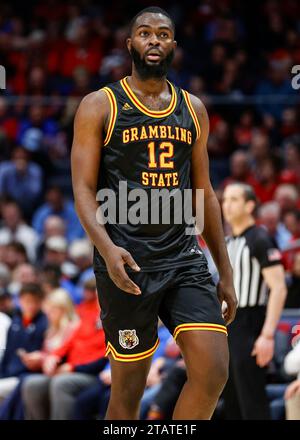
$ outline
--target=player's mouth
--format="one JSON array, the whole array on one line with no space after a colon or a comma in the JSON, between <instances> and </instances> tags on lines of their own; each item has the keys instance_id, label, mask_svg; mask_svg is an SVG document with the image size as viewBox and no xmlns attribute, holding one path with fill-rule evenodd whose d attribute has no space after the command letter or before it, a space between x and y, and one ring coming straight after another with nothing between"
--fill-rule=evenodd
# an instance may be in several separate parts
<instances>
[{"instance_id":1,"label":"player's mouth","mask_svg":"<svg viewBox=\"0 0 300 440\"><path fill-rule=\"evenodd\" d=\"M150 52L146 54L146 59L150 61L159 61L161 59L161 55L160 53L155 51L156 52Z\"/></svg>"}]
</instances>

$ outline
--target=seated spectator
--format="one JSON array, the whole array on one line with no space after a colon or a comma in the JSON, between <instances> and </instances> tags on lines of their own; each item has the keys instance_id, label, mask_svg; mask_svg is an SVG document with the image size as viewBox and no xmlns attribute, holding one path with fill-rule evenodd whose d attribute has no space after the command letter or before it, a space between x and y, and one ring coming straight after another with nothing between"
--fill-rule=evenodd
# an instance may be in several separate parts
<instances>
[{"instance_id":1,"label":"seated spectator","mask_svg":"<svg viewBox=\"0 0 300 440\"><path fill-rule=\"evenodd\" d=\"M284 183L300 184L300 140L299 136L293 136L287 140L284 146L285 167L282 171L281 176L281 181Z\"/></svg>"},{"instance_id":2,"label":"seated spectator","mask_svg":"<svg viewBox=\"0 0 300 440\"><path fill-rule=\"evenodd\" d=\"M281 211L281 216L284 216L287 211L290 211L299 208L299 194L295 186L290 184L282 184L280 185L279 185L275 192L274 196L274 200L279 204Z\"/></svg>"},{"instance_id":3,"label":"seated spectator","mask_svg":"<svg viewBox=\"0 0 300 440\"><path fill-rule=\"evenodd\" d=\"M222 188L231 183L236 182L241 182L246 183L252 186L256 185L256 181L253 176L251 172L250 167L249 155L244 151L238 150L233 153L230 158L230 177L226 178L222 183Z\"/></svg>"},{"instance_id":4,"label":"seated spectator","mask_svg":"<svg viewBox=\"0 0 300 440\"><path fill-rule=\"evenodd\" d=\"M15 305L19 305L18 303L19 297L19 293L21 289L23 284L37 283L38 281L37 271L36 271L35 267L28 263L19 263L16 267L12 272L11 282L9 284L7 288L9 292L13 297Z\"/></svg>"},{"instance_id":5,"label":"seated spectator","mask_svg":"<svg viewBox=\"0 0 300 440\"><path fill-rule=\"evenodd\" d=\"M46 151L48 147L54 139L58 132L58 125L56 121L48 117L43 106L35 104L29 108L29 113L28 118L23 119L20 124L19 131L17 137L18 142L22 145L28 150L34 152Z\"/></svg>"},{"instance_id":6,"label":"seated spectator","mask_svg":"<svg viewBox=\"0 0 300 440\"><path fill-rule=\"evenodd\" d=\"M52 236L47 239L45 243L44 264L50 264L59 266L63 264L67 259L67 251L68 245L66 239L62 236Z\"/></svg>"},{"instance_id":7,"label":"seated spectator","mask_svg":"<svg viewBox=\"0 0 300 440\"><path fill-rule=\"evenodd\" d=\"M13 317L16 311L12 296L8 291L1 288L0 289L0 312L5 314L10 317Z\"/></svg>"},{"instance_id":8,"label":"seated spectator","mask_svg":"<svg viewBox=\"0 0 300 440\"><path fill-rule=\"evenodd\" d=\"M291 87L290 80L290 64L291 60L287 51L283 50L276 50L269 59L269 64L268 77L260 81L255 91L256 95L268 95L277 96L278 98L275 102L263 99L257 106L257 110L262 116L269 115L273 117L277 121L281 119L284 109L288 107L291 97L289 97L297 92Z\"/></svg>"},{"instance_id":9,"label":"seated spectator","mask_svg":"<svg viewBox=\"0 0 300 440\"><path fill-rule=\"evenodd\" d=\"M23 351L20 357L22 361L30 371L40 371L42 368L43 360L55 350L61 347L67 339L69 339L79 324L79 319L76 313L72 302L68 294L64 289L59 288L52 291L45 299L43 305L43 310L48 320L48 326L43 344L42 350L35 351L28 353Z\"/></svg>"},{"instance_id":10,"label":"seated spectator","mask_svg":"<svg viewBox=\"0 0 300 440\"><path fill-rule=\"evenodd\" d=\"M286 249L283 253L283 259L285 268L288 272L292 271L295 255L300 251L300 210L292 210L291 211L287 211L283 217L283 222L288 230L292 235L291 239Z\"/></svg>"},{"instance_id":11,"label":"seated spectator","mask_svg":"<svg viewBox=\"0 0 300 440\"><path fill-rule=\"evenodd\" d=\"M12 242L16 241L24 245L29 259L34 263L36 256L36 250L38 243L38 236L34 230L24 222L20 208L16 202L9 200L11 201L4 202L1 207L1 213L3 220L3 224L0 229L0 245L7 245Z\"/></svg>"},{"instance_id":12,"label":"seated spectator","mask_svg":"<svg viewBox=\"0 0 300 440\"><path fill-rule=\"evenodd\" d=\"M45 358L43 365L43 375L33 375L25 379L22 393L25 410L26 418L39 420L42 419L71 419L76 395L83 389L90 385L97 383L97 375L83 372L85 364L97 364L97 368L103 368L107 360L103 359L105 352L105 337L100 318L100 310L97 295L95 278L92 285L84 289L84 300L76 309L81 321L79 326L63 346L53 351L53 353Z\"/></svg>"},{"instance_id":13,"label":"seated spectator","mask_svg":"<svg viewBox=\"0 0 300 440\"><path fill-rule=\"evenodd\" d=\"M239 148L248 148L251 142L253 134L254 125L254 121L253 114L250 110L245 110L241 115L239 122L234 131L234 134L235 142Z\"/></svg>"},{"instance_id":14,"label":"seated spectator","mask_svg":"<svg viewBox=\"0 0 300 440\"><path fill-rule=\"evenodd\" d=\"M287 279L289 280L287 282L288 290L287 297L285 305L285 308L300 308L300 252L298 251L299 252L294 255L294 261L293 263L291 277Z\"/></svg>"},{"instance_id":15,"label":"seated spectator","mask_svg":"<svg viewBox=\"0 0 300 440\"><path fill-rule=\"evenodd\" d=\"M300 420L300 342L299 332L293 339L294 345L293 349L288 353L284 361L284 366L286 373L290 375L297 376L297 379L290 383L286 390L285 394L286 416L286 420ZM300 328L298 323L296 327Z\"/></svg>"},{"instance_id":16,"label":"seated spectator","mask_svg":"<svg viewBox=\"0 0 300 440\"><path fill-rule=\"evenodd\" d=\"M46 202L36 210L32 220L33 227L40 237L42 237L44 230L44 223L49 216L55 215L60 217L64 220L66 229L66 238L70 242L77 238L81 238L85 236L84 230L82 228L75 211L73 202L64 199L62 191L57 187L53 186L46 191Z\"/></svg>"},{"instance_id":17,"label":"seated spectator","mask_svg":"<svg viewBox=\"0 0 300 440\"><path fill-rule=\"evenodd\" d=\"M9 111L9 107L7 101L4 96L0 96L0 135L4 135L5 139L11 141L9 142L13 142L16 138L16 134L17 136L19 122L17 118L11 115ZM0 158L3 159L2 154L3 153L1 150L1 154Z\"/></svg>"},{"instance_id":18,"label":"seated spectator","mask_svg":"<svg viewBox=\"0 0 300 440\"><path fill-rule=\"evenodd\" d=\"M91 244L88 239L73 240L75 241L70 245L69 252L69 256L71 260L75 265L78 269L79 275L74 294L76 294L76 296L79 300L82 299L83 293L83 286L85 281L93 277L94 273L92 265L93 253L93 249Z\"/></svg>"},{"instance_id":19,"label":"seated spectator","mask_svg":"<svg viewBox=\"0 0 300 440\"><path fill-rule=\"evenodd\" d=\"M5 264L1 263L0 264L0 289L6 289L8 285L11 280L11 273L9 269Z\"/></svg>"},{"instance_id":20,"label":"seated spectator","mask_svg":"<svg viewBox=\"0 0 300 440\"><path fill-rule=\"evenodd\" d=\"M30 220L35 208L37 207L42 190L42 171L39 165L30 161L30 156L28 151L21 147L15 147L11 156L11 161L3 162L0 166L0 194L6 196L13 198L21 208L26 218Z\"/></svg>"},{"instance_id":21,"label":"seated spectator","mask_svg":"<svg viewBox=\"0 0 300 440\"><path fill-rule=\"evenodd\" d=\"M159 391L155 396L151 405L147 418L147 420L153 420L166 419L172 416L175 405L187 378L186 373L186 369L185 364L183 359L179 359L172 367L165 378Z\"/></svg>"},{"instance_id":22,"label":"seated spectator","mask_svg":"<svg viewBox=\"0 0 300 440\"><path fill-rule=\"evenodd\" d=\"M11 272L15 270L20 264L24 264L28 263L28 259L27 254L25 247L22 243L18 242L11 242L5 246L5 251L4 256L2 259L3 263L9 268Z\"/></svg>"},{"instance_id":23,"label":"seated spectator","mask_svg":"<svg viewBox=\"0 0 300 440\"><path fill-rule=\"evenodd\" d=\"M253 182L253 186L257 197L260 202L264 203L272 200L275 192L280 183L279 178L279 163L278 159L274 156L270 156L262 161L257 167L256 174L256 181Z\"/></svg>"},{"instance_id":24,"label":"seated spectator","mask_svg":"<svg viewBox=\"0 0 300 440\"><path fill-rule=\"evenodd\" d=\"M0 364L6 348L7 335L9 327L10 327L11 321L10 317L6 314L0 311Z\"/></svg>"},{"instance_id":25,"label":"seated spectator","mask_svg":"<svg viewBox=\"0 0 300 440\"><path fill-rule=\"evenodd\" d=\"M251 169L255 176L256 172L261 163L269 157L270 153L270 142L268 136L264 133L260 131L256 131L253 136L250 145L249 154L250 152Z\"/></svg>"},{"instance_id":26,"label":"seated spectator","mask_svg":"<svg viewBox=\"0 0 300 440\"><path fill-rule=\"evenodd\" d=\"M0 365L0 403L12 392L17 385L21 376L29 371L25 364L21 360L21 354L24 350L30 352L40 350L42 346L47 326L47 320L41 309L43 297L43 292L38 284L29 284L23 286L20 292L20 308L18 312L13 318L8 331L6 349Z\"/></svg>"},{"instance_id":27,"label":"seated spectator","mask_svg":"<svg viewBox=\"0 0 300 440\"><path fill-rule=\"evenodd\" d=\"M296 209L290 211L286 211L283 217L283 222L292 235L291 240L291 242L300 239L300 211Z\"/></svg>"},{"instance_id":28,"label":"seated spectator","mask_svg":"<svg viewBox=\"0 0 300 440\"><path fill-rule=\"evenodd\" d=\"M65 225L64 221L61 217L53 215L50 215L46 220L44 224L44 228L43 235L40 239L40 240L37 251L37 261L41 261L43 257L45 249L45 242L46 242L48 238L55 236L65 237Z\"/></svg>"},{"instance_id":29,"label":"seated spectator","mask_svg":"<svg viewBox=\"0 0 300 440\"><path fill-rule=\"evenodd\" d=\"M277 245L280 249L284 249L288 244L291 239L291 234L280 220L280 207L277 202L273 201L273 202L264 203L258 210L258 220L260 224L264 226L267 230L269 234L275 241Z\"/></svg>"}]
</instances>

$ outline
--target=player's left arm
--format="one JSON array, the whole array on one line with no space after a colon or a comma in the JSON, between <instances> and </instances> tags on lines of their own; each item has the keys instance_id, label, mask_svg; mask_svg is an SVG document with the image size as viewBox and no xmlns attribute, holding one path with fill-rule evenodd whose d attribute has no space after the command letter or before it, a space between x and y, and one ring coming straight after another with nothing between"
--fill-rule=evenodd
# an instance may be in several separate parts
<instances>
[{"instance_id":1,"label":"player's left arm","mask_svg":"<svg viewBox=\"0 0 300 440\"><path fill-rule=\"evenodd\" d=\"M227 305L227 309L223 315L227 324L233 321L236 311L237 301L233 283L233 273L226 247L222 223L220 206L210 181L209 170L209 161L207 149L207 142L209 131L209 119L204 105L197 97L190 95L191 101L200 125L201 133L194 143L192 151L191 177L193 192L193 214L196 218L197 225L200 225L199 211L196 208L200 202L195 189L204 189L204 224L202 229L202 235L211 253L219 273L218 295L221 305L224 300Z\"/></svg>"},{"instance_id":2,"label":"player's left arm","mask_svg":"<svg viewBox=\"0 0 300 440\"><path fill-rule=\"evenodd\" d=\"M262 269L262 275L267 285L270 289L265 321L259 337L255 342L252 355L256 357L256 363L261 367L265 366L272 360L274 353L274 337L278 322L280 318L285 302L287 292L284 269L282 264L276 264Z\"/></svg>"}]
</instances>

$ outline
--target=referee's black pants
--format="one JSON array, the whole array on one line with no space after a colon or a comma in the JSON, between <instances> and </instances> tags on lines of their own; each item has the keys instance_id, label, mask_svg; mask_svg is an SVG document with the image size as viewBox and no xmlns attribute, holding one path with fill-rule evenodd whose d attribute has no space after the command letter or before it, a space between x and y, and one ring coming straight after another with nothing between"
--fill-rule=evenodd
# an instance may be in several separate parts
<instances>
[{"instance_id":1,"label":"referee's black pants","mask_svg":"<svg viewBox=\"0 0 300 440\"><path fill-rule=\"evenodd\" d=\"M255 341L260 333L264 323L266 308L261 306L238 308L235 320L228 327L228 338L230 357L229 378L223 393L224 403L225 418L231 420L270 420L269 408L265 389L266 381L266 368L260 368L256 363L256 358L251 356Z\"/></svg>"}]
</instances>

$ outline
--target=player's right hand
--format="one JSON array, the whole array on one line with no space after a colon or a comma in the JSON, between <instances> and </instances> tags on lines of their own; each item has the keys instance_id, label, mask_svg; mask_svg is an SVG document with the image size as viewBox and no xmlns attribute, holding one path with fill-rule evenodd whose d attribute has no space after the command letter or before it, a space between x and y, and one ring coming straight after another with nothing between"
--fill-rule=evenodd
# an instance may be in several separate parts
<instances>
[{"instance_id":1,"label":"player's right hand","mask_svg":"<svg viewBox=\"0 0 300 440\"><path fill-rule=\"evenodd\" d=\"M106 264L109 275L112 280L116 285L118 287L126 292L137 295L141 295L141 290L129 277L125 270L124 265L127 264L135 271L139 271L140 267L137 265L132 256L127 250L121 247L114 246L109 255L105 259Z\"/></svg>"}]
</instances>

